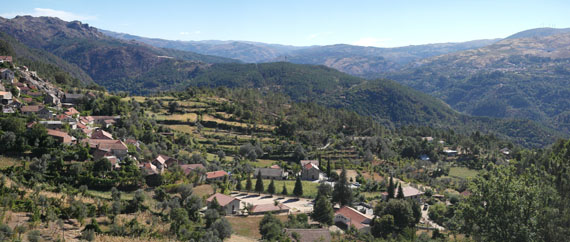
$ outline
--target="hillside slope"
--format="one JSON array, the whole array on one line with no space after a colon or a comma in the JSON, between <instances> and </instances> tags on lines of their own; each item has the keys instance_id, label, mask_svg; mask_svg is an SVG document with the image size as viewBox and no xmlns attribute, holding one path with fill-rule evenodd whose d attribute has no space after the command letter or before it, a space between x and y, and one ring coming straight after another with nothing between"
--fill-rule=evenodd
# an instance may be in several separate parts
<instances>
[{"instance_id":1,"label":"hillside slope","mask_svg":"<svg viewBox=\"0 0 570 242\"><path fill-rule=\"evenodd\" d=\"M506 118L525 118L553 125L568 134L570 128L567 119L567 112L570 108L570 40L570 33L566 33L542 37L535 37L512 39L507 39L486 47L426 59L409 66L401 71L389 74L386 76L416 89L440 98L457 110L473 115Z\"/></svg>"},{"instance_id":2,"label":"hillside slope","mask_svg":"<svg viewBox=\"0 0 570 242\"><path fill-rule=\"evenodd\" d=\"M45 50L79 67L98 83L111 82L126 80L135 80L153 70L160 65L172 65L182 62L190 61L192 63L213 63L236 62L236 60L219 57L203 55L185 51L159 48L133 41L123 41L108 37L92 27L77 21L67 22L56 18L42 17L19 16L12 19L0 18L0 31L8 34L29 47Z\"/></svg>"}]
</instances>

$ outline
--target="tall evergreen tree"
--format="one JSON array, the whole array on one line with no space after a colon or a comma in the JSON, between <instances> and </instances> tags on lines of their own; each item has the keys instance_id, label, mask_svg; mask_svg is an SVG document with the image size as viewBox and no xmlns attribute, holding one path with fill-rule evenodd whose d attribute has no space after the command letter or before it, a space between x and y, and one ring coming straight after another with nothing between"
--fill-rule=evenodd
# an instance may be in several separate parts
<instances>
[{"instance_id":1,"label":"tall evergreen tree","mask_svg":"<svg viewBox=\"0 0 570 242\"><path fill-rule=\"evenodd\" d=\"M285 196L289 195L288 194L288 191L286 186L284 182L281 194Z\"/></svg>"},{"instance_id":2,"label":"tall evergreen tree","mask_svg":"<svg viewBox=\"0 0 570 242\"><path fill-rule=\"evenodd\" d=\"M393 178L391 175L390 177L388 189L388 194L387 199L391 199L395 197L395 189L394 185Z\"/></svg>"},{"instance_id":3,"label":"tall evergreen tree","mask_svg":"<svg viewBox=\"0 0 570 242\"><path fill-rule=\"evenodd\" d=\"M272 195L275 193L275 188L274 179L271 179L271 181L268 188L267 192Z\"/></svg>"},{"instance_id":4,"label":"tall evergreen tree","mask_svg":"<svg viewBox=\"0 0 570 242\"><path fill-rule=\"evenodd\" d=\"M399 184L398 189L397 198L399 199L403 199L404 197L403 188L402 190L401 184Z\"/></svg>"},{"instance_id":5,"label":"tall evergreen tree","mask_svg":"<svg viewBox=\"0 0 570 242\"><path fill-rule=\"evenodd\" d=\"M327 159L327 177L330 178L331 174L331 168L330 159L331 158Z\"/></svg>"},{"instance_id":6,"label":"tall evergreen tree","mask_svg":"<svg viewBox=\"0 0 570 242\"><path fill-rule=\"evenodd\" d=\"M347 179L347 175L344 166L340 175L339 180L339 181L335 183L333 194L333 203L339 203L341 207L342 206L348 205L352 204L352 198L353 194Z\"/></svg>"},{"instance_id":7,"label":"tall evergreen tree","mask_svg":"<svg viewBox=\"0 0 570 242\"><path fill-rule=\"evenodd\" d=\"M315 204L313 212L311 214L311 218L315 221L319 222L322 225L330 225L333 223L334 213L332 205L329 200L330 199L326 196L322 195L323 196L318 196L317 200Z\"/></svg>"},{"instance_id":8,"label":"tall evergreen tree","mask_svg":"<svg viewBox=\"0 0 570 242\"><path fill-rule=\"evenodd\" d=\"M258 171L258 173L256 179L255 191L259 193L262 193L264 190L264 186L261 174L261 171Z\"/></svg>"},{"instance_id":9,"label":"tall evergreen tree","mask_svg":"<svg viewBox=\"0 0 570 242\"><path fill-rule=\"evenodd\" d=\"M246 189L248 192L252 190L252 187L251 174L248 174L247 180L246 183Z\"/></svg>"},{"instance_id":10,"label":"tall evergreen tree","mask_svg":"<svg viewBox=\"0 0 570 242\"><path fill-rule=\"evenodd\" d=\"M297 177L293 193L295 196L299 197L303 195L303 190L302 183L300 179L300 177Z\"/></svg>"}]
</instances>

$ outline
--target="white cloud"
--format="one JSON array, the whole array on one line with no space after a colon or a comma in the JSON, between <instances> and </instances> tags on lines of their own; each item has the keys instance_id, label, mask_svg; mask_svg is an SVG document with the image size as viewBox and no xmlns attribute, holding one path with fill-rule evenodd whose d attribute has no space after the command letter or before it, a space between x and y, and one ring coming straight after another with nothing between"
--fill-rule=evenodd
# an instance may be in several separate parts
<instances>
[{"instance_id":1,"label":"white cloud","mask_svg":"<svg viewBox=\"0 0 570 242\"><path fill-rule=\"evenodd\" d=\"M381 47L386 46L386 42L392 40L388 38L380 38L368 37L364 37L366 38L362 38L350 44L353 44L351 45L366 46Z\"/></svg>"},{"instance_id":2,"label":"white cloud","mask_svg":"<svg viewBox=\"0 0 570 242\"><path fill-rule=\"evenodd\" d=\"M94 20L97 18L94 16L77 14L65 11L45 8L34 8L32 12L22 12L4 13L0 14L0 16L7 18L12 18L19 15L21 16L28 15L36 17L43 16L56 17L66 21L70 21L77 20L81 21L90 20Z\"/></svg>"}]
</instances>

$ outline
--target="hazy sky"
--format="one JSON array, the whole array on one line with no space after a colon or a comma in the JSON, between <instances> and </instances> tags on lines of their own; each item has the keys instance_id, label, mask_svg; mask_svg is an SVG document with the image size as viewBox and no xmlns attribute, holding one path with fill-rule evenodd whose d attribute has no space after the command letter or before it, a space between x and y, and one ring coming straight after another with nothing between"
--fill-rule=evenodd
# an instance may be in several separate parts
<instances>
[{"instance_id":1,"label":"hazy sky","mask_svg":"<svg viewBox=\"0 0 570 242\"><path fill-rule=\"evenodd\" d=\"M174 1L160 0L148 1L96 0L92 1L70 0L39 0L33 1L19 0L17 1L4 1L0 10L0 16L12 18L17 15L56 16L66 20L79 20L98 28L142 36L176 40L243 40L294 45L324 45L342 43L369 46L389 47L431 43L466 41L470 40L505 37L522 30L540 27L570 28L570 1L527 1L523 0L507 1L496 0L490 1L465 1L461 0L445 1L405 1L370 1L298 0L277 1L273 0L257 1L223 0L193 1Z\"/></svg>"}]
</instances>

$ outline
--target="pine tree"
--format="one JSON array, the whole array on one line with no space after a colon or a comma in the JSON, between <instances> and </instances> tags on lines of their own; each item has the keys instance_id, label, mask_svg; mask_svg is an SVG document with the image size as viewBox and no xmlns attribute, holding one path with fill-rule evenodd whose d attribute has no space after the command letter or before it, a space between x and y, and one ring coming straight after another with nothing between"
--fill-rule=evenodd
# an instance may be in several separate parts
<instances>
[{"instance_id":1,"label":"pine tree","mask_svg":"<svg viewBox=\"0 0 570 242\"><path fill-rule=\"evenodd\" d=\"M395 189L393 181L393 177L391 175L389 182L388 190L388 194L387 198L388 200L394 198L395 196L394 191L395 193Z\"/></svg>"},{"instance_id":2,"label":"pine tree","mask_svg":"<svg viewBox=\"0 0 570 242\"><path fill-rule=\"evenodd\" d=\"M262 193L264 190L264 186L261 174L261 171L258 171L257 177L256 180L255 191L259 193Z\"/></svg>"},{"instance_id":3,"label":"pine tree","mask_svg":"<svg viewBox=\"0 0 570 242\"><path fill-rule=\"evenodd\" d=\"M397 198L399 199L403 199L404 197L403 188L402 190L401 183L398 187L398 191Z\"/></svg>"},{"instance_id":4,"label":"pine tree","mask_svg":"<svg viewBox=\"0 0 570 242\"><path fill-rule=\"evenodd\" d=\"M299 197L303 195L303 190L302 183L300 179L300 177L297 177L293 193L295 196Z\"/></svg>"},{"instance_id":5,"label":"pine tree","mask_svg":"<svg viewBox=\"0 0 570 242\"><path fill-rule=\"evenodd\" d=\"M251 174L248 174L247 180L246 183L246 189L248 192L252 190L252 187Z\"/></svg>"},{"instance_id":6,"label":"pine tree","mask_svg":"<svg viewBox=\"0 0 570 242\"><path fill-rule=\"evenodd\" d=\"M327 177L330 178L331 174L331 168L330 159L331 158L327 159Z\"/></svg>"},{"instance_id":7,"label":"pine tree","mask_svg":"<svg viewBox=\"0 0 570 242\"><path fill-rule=\"evenodd\" d=\"M332 205L329 200L326 196L319 196L315 204L313 212L311 213L311 217L314 221L318 221L321 225L330 225L333 223L334 213Z\"/></svg>"},{"instance_id":8,"label":"pine tree","mask_svg":"<svg viewBox=\"0 0 570 242\"><path fill-rule=\"evenodd\" d=\"M287 188L285 184L284 182L281 194L285 196L289 195L288 194Z\"/></svg>"},{"instance_id":9,"label":"pine tree","mask_svg":"<svg viewBox=\"0 0 570 242\"><path fill-rule=\"evenodd\" d=\"M334 189L333 192L333 202L338 203L339 203L341 207L343 206L352 204L352 191L350 187L350 185L347 180L346 170L343 168L339 178L339 181L335 183Z\"/></svg>"},{"instance_id":10,"label":"pine tree","mask_svg":"<svg viewBox=\"0 0 570 242\"><path fill-rule=\"evenodd\" d=\"M242 187L241 180L238 180L236 186L236 190L241 191L242 189Z\"/></svg>"},{"instance_id":11,"label":"pine tree","mask_svg":"<svg viewBox=\"0 0 570 242\"><path fill-rule=\"evenodd\" d=\"M269 185L267 192L272 195L275 193L275 188L274 179L272 179Z\"/></svg>"}]
</instances>

